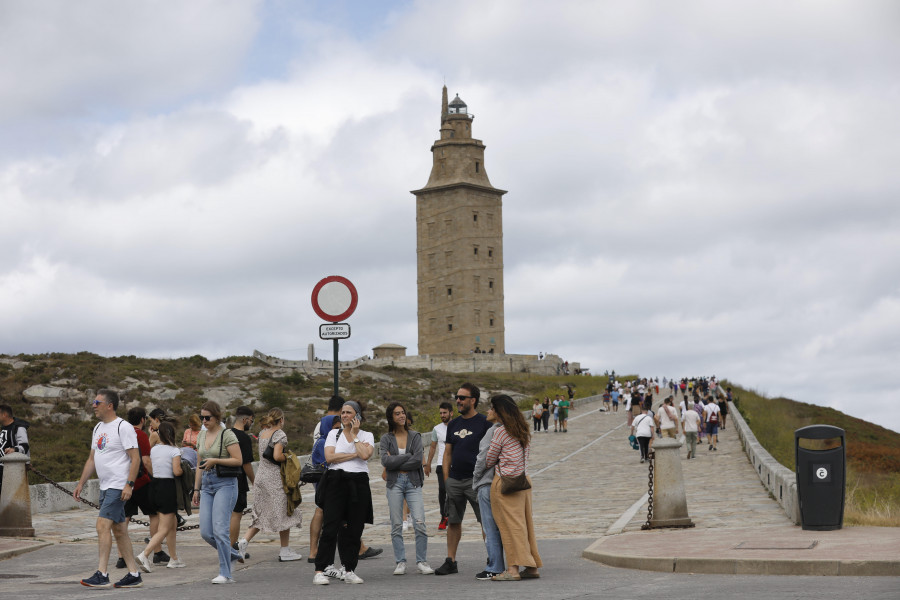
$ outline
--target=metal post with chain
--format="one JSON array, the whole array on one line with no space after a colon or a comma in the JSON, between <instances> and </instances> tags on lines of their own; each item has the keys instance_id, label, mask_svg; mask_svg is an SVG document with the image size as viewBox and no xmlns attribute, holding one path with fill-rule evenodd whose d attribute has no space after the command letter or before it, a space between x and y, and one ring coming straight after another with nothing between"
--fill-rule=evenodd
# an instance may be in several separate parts
<instances>
[{"instance_id":1,"label":"metal post with chain","mask_svg":"<svg viewBox=\"0 0 900 600\"><path fill-rule=\"evenodd\" d=\"M68 496L74 498L74 493L70 491L33 467L29 462L26 468ZM176 531L183 531L199 529L200 525L196 525L176 527ZM133 517L129 517L129 521L133 523L149 527L149 522L140 520ZM83 498L79 498L79 501L92 507L99 510L100 506ZM252 512L252 508L246 508L242 514L248 514Z\"/></svg>"},{"instance_id":2,"label":"metal post with chain","mask_svg":"<svg viewBox=\"0 0 900 600\"><path fill-rule=\"evenodd\" d=\"M653 515L654 474L655 456L655 451L651 448L648 452L649 471L648 478L648 512L646 521L641 528L643 530L647 530L652 528L651 522Z\"/></svg>"}]
</instances>

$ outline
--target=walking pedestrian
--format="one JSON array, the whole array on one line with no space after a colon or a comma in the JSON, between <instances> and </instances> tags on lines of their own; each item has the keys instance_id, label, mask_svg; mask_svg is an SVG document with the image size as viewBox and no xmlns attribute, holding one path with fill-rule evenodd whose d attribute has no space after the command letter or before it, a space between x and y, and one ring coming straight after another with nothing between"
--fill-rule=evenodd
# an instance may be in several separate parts
<instances>
[{"instance_id":1,"label":"walking pedestrian","mask_svg":"<svg viewBox=\"0 0 900 600\"><path fill-rule=\"evenodd\" d=\"M543 409L540 400L536 398L533 404L532 410L533 428L535 433L539 432L540 430L542 419L542 413Z\"/></svg>"},{"instance_id":2,"label":"walking pedestrian","mask_svg":"<svg viewBox=\"0 0 900 600\"><path fill-rule=\"evenodd\" d=\"M545 396L545 398L542 404L542 419L543 431L548 433L550 415L551 403L549 396Z\"/></svg>"},{"instance_id":3,"label":"walking pedestrian","mask_svg":"<svg viewBox=\"0 0 900 600\"><path fill-rule=\"evenodd\" d=\"M654 439L655 427L653 418L649 415L646 407L641 407L641 414L634 418L631 430L631 434L636 436L640 446L640 462L642 463L649 458L649 450L652 440Z\"/></svg>"},{"instance_id":4,"label":"walking pedestrian","mask_svg":"<svg viewBox=\"0 0 900 600\"><path fill-rule=\"evenodd\" d=\"M206 428L198 435L198 468L196 472L193 493L193 502L200 505L200 536L217 551L219 562L219 574L210 581L214 584L232 583L232 561L244 562L244 556L232 548L230 541L230 517L236 502L238 493L237 470L242 462L238 440L233 432L222 424L221 407L215 401L208 401L201 406L200 417ZM233 473L221 468L232 467Z\"/></svg>"},{"instance_id":5,"label":"walking pedestrian","mask_svg":"<svg viewBox=\"0 0 900 600\"><path fill-rule=\"evenodd\" d=\"M687 459L692 459L696 458L696 448L698 440L698 433L700 429L701 416L696 410L690 409L683 412L683 429L685 433L685 444L688 446Z\"/></svg>"},{"instance_id":6,"label":"walking pedestrian","mask_svg":"<svg viewBox=\"0 0 900 600\"><path fill-rule=\"evenodd\" d=\"M244 557L249 543L259 531L278 532L280 540L279 563L299 560L303 557L290 548L290 528L301 526L302 516L300 510L294 510L292 516L287 514L288 499L283 487L280 464L286 461L287 436L283 430L285 419L283 411L279 408L273 408L261 420L261 425L264 429L258 439L260 460L254 483L254 501L251 524L243 538L238 540L238 552Z\"/></svg>"},{"instance_id":7,"label":"walking pedestrian","mask_svg":"<svg viewBox=\"0 0 900 600\"><path fill-rule=\"evenodd\" d=\"M230 518L229 537L232 547L237 550L237 544L243 512L247 507L247 495L255 480L255 472L252 465L254 459L252 445L252 439L248 433L255 421L254 411L246 405L236 408L234 422L231 430L237 438L242 460L242 469L238 476L238 496ZM249 556L244 552L245 559Z\"/></svg>"},{"instance_id":8,"label":"walking pedestrian","mask_svg":"<svg viewBox=\"0 0 900 600\"><path fill-rule=\"evenodd\" d=\"M99 479L100 495L100 509L96 524L99 555L98 568L91 577L81 580L81 584L88 587L108 588L112 586L107 570L113 536L115 537L117 548L126 563L128 571L124 577L114 585L118 588L141 587L143 582L135 560L131 541L127 533L127 523L125 513L125 503L132 495L140 463L140 456L134 427L115 415L120 400L118 394L112 390L100 389L92 404L95 415L100 422L94 427L91 442L91 450L73 494L74 500L79 501L84 484L95 471Z\"/></svg>"},{"instance_id":9,"label":"walking pedestrian","mask_svg":"<svg viewBox=\"0 0 900 600\"><path fill-rule=\"evenodd\" d=\"M158 528L143 551L136 556L137 561L146 573L152 572L150 554L166 540L170 559L166 563L167 568L182 568L187 565L177 557L176 536L176 515L178 502L175 478L182 476L181 451L176 446L175 428L171 422L163 421L157 427L158 443L152 447L150 452L151 466L150 473L153 477L149 485L149 496L158 517Z\"/></svg>"}]
</instances>

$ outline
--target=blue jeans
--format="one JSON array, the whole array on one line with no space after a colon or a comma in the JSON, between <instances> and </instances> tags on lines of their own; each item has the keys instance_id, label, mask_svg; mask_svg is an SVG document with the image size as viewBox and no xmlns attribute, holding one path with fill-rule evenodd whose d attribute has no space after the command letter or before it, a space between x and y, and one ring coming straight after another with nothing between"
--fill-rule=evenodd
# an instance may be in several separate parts
<instances>
[{"instance_id":1,"label":"blue jeans","mask_svg":"<svg viewBox=\"0 0 900 600\"><path fill-rule=\"evenodd\" d=\"M406 500L412 517L415 534L416 562L425 562L427 550L427 535L424 514L424 506L422 492L422 487L416 487L411 484L407 474L401 473L392 487L385 489L390 513L392 546L396 562L406 562L405 550L402 532L403 514L403 501Z\"/></svg>"},{"instance_id":2,"label":"blue jeans","mask_svg":"<svg viewBox=\"0 0 900 600\"><path fill-rule=\"evenodd\" d=\"M217 550L221 575L227 578L232 578L232 561L241 557L238 552L232 549L230 538L230 524L231 514L236 502L238 493L237 478L220 478L213 471L203 471L202 478L199 521L201 537L210 545Z\"/></svg>"},{"instance_id":3,"label":"blue jeans","mask_svg":"<svg viewBox=\"0 0 900 600\"><path fill-rule=\"evenodd\" d=\"M479 504L482 518L481 524L485 535L485 544L488 557L487 571L493 573L501 573L506 570L504 558L502 542L499 530L493 518L492 514L490 494L491 490L491 484L480 486L477 491Z\"/></svg>"}]
</instances>

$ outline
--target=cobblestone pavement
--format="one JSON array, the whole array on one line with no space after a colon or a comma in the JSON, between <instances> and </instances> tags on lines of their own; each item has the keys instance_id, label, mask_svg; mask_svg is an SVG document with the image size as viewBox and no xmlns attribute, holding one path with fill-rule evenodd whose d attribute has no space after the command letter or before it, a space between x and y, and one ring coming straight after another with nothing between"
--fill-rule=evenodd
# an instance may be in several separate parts
<instances>
[{"instance_id":1,"label":"cobblestone pavement","mask_svg":"<svg viewBox=\"0 0 900 600\"><path fill-rule=\"evenodd\" d=\"M624 412L608 413L597 411L601 403L590 403L571 411L568 432L535 434L533 438L529 470L534 484L535 527L539 539L601 537L633 505L641 499L648 489L648 465L639 463L639 454L626 443L629 432ZM719 450L711 453L705 445L698 446L698 459L682 461L690 516L698 528L775 526L791 525L789 520L759 481L732 429L720 433ZM33 524L39 538L62 541L94 543L94 509L35 515ZM380 464L373 460L370 464L375 518L375 524L367 527L363 538L370 544L390 550L390 526ZM424 491L428 529L434 551L428 553L440 557L444 533L438 530L437 483L434 474L426 480ZM304 518L304 528L293 533L292 546L306 553L308 546L308 522L312 508L310 487L301 508ZM463 541L478 541L482 537L470 510L463 525ZM624 531L638 530L647 516L645 502L624 527ZM179 533L179 545L204 545L197 530ZM277 544L277 535L260 533L251 546ZM147 528L132 525L132 536L137 544L147 535ZM195 515L188 518L188 524L197 524ZM243 527L249 526L249 517L244 517ZM407 542L414 540L409 531Z\"/></svg>"}]
</instances>

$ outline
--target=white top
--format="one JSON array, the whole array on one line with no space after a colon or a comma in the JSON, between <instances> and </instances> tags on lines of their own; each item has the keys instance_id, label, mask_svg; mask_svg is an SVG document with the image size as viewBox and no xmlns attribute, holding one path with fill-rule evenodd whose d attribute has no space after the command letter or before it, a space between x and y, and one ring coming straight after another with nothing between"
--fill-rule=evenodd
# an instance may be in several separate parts
<instances>
[{"instance_id":1,"label":"white top","mask_svg":"<svg viewBox=\"0 0 900 600\"><path fill-rule=\"evenodd\" d=\"M711 402L704 407L704 411L705 419L709 422L710 415L714 413L718 414L720 412L720 408L718 406L715 402Z\"/></svg>"},{"instance_id":2,"label":"white top","mask_svg":"<svg viewBox=\"0 0 900 600\"><path fill-rule=\"evenodd\" d=\"M685 432L699 432L700 416L695 410L687 410L683 416L683 426Z\"/></svg>"},{"instance_id":3,"label":"white top","mask_svg":"<svg viewBox=\"0 0 900 600\"><path fill-rule=\"evenodd\" d=\"M633 425L635 428L635 433L636 437L652 437L652 434L655 427L653 418L646 414L642 414L634 418Z\"/></svg>"},{"instance_id":4,"label":"white top","mask_svg":"<svg viewBox=\"0 0 900 600\"><path fill-rule=\"evenodd\" d=\"M333 447L336 453L356 453L356 447L352 441L348 441L342 433L342 429L330 430L325 442L325 447ZM347 461L330 465L329 469L343 470L347 472L353 472L368 473L368 467L367 462L358 457ZM374 437L372 433L360 430L357 437L362 442L368 444L374 448Z\"/></svg>"},{"instance_id":5,"label":"white top","mask_svg":"<svg viewBox=\"0 0 900 600\"><path fill-rule=\"evenodd\" d=\"M658 413L660 420L660 429L672 429L676 428L676 423L679 419L678 409L664 404L664 405L660 407ZM668 416L670 411L672 418Z\"/></svg>"},{"instance_id":6,"label":"white top","mask_svg":"<svg viewBox=\"0 0 900 600\"><path fill-rule=\"evenodd\" d=\"M447 425L446 423L441 422L433 428L431 440L433 442L437 442L437 465L442 465L446 437Z\"/></svg>"},{"instance_id":7,"label":"white top","mask_svg":"<svg viewBox=\"0 0 900 600\"><path fill-rule=\"evenodd\" d=\"M150 454L154 479L170 479L174 478L173 464L172 460L175 456L180 457L182 453L180 449L169 445L157 444L151 450Z\"/></svg>"},{"instance_id":8,"label":"white top","mask_svg":"<svg viewBox=\"0 0 900 600\"><path fill-rule=\"evenodd\" d=\"M138 447L136 432L132 425L119 417L108 423L99 423L93 432L91 447L94 451L95 468L98 476L101 490L112 489L123 489L128 479L132 461L125 450Z\"/></svg>"}]
</instances>

